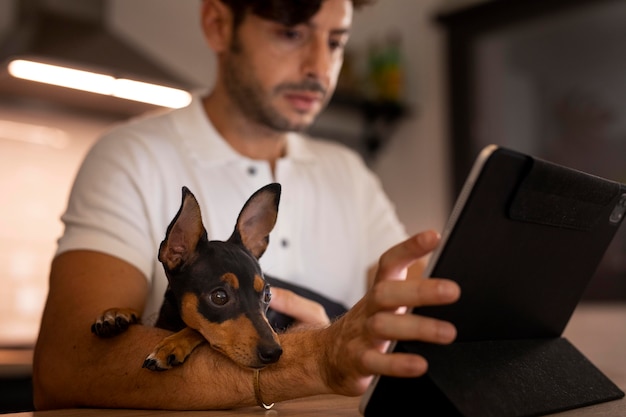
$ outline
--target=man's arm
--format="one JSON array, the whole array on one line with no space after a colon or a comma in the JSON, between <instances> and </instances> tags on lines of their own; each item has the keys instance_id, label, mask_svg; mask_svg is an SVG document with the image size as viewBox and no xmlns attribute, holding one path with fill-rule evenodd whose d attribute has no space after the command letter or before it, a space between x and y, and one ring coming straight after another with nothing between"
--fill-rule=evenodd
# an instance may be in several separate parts
<instances>
[{"instance_id":1,"label":"man's arm","mask_svg":"<svg viewBox=\"0 0 626 417\"><path fill-rule=\"evenodd\" d=\"M98 338L90 333L91 322L105 309L115 306L132 308L142 311L148 285L142 274L124 261L97 252L75 251L59 255L52 264L49 295L35 352L33 380L35 405L39 409L86 406L90 407L162 409L216 409L255 405L252 371L241 368L206 345L200 346L183 365L164 372L153 372L141 367L145 357L168 331L141 325L131 326L125 333L109 339ZM399 280L403 269L432 250L437 242L436 236L427 234L427 238L414 237L396 246L381 257L376 283L361 301L344 316L327 327L289 332L279 335L284 352L279 362L261 370L260 382L262 398L267 403L317 394L334 393L349 395L362 394L373 373L380 373L397 376L418 376L426 371L426 360L416 355L384 354L389 339L414 339L438 343L450 343L456 336L452 325L428 318L394 314L399 307L455 302L459 295L458 285L446 280Z\"/></svg>"},{"instance_id":2,"label":"man's arm","mask_svg":"<svg viewBox=\"0 0 626 417\"><path fill-rule=\"evenodd\" d=\"M35 405L39 409L85 406L107 407L185 409L227 408L256 404L253 388L253 372L239 367L206 345L200 346L182 365L164 372L155 372L142 368L143 361L161 339L171 333L151 326L134 325L121 335L106 339L97 337L89 331L93 320L103 311L112 307L128 307L142 312L147 293L147 282L141 272L122 260L105 254L91 251L73 251L59 255L52 264L48 299L35 352L34 369L34 387ZM295 344L299 344L303 335L296 335L281 342L286 353L282 359L281 377L284 381L280 386L281 398L291 398L329 391L319 379L300 377L317 371L317 364L298 356ZM290 375L297 377L297 382L289 382ZM322 346L309 346L321 352ZM320 315L313 309L311 317Z\"/></svg>"}]
</instances>

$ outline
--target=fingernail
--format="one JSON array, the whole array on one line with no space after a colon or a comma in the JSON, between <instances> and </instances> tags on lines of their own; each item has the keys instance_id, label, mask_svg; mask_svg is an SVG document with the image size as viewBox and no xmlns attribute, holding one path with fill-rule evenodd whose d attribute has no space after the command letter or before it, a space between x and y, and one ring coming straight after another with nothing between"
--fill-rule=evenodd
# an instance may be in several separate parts
<instances>
[{"instance_id":1,"label":"fingernail","mask_svg":"<svg viewBox=\"0 0 626 417\"><path fill-rule=\"evenodd\" d=\"M458 286L448 282L440 282L437 289L439 293L444 299L449 300L456 299L459 295L459 290Z\"/></svg>"},{"instance_id":2,"label":"fingernail","mask_svg":"<svg viewBox=\"0 0 626 417\"><path fill-rule=\"evenodd\" d=\"M457 334L456 329L453 325L446 323L441 325L440 325L437 330L437 335L440 341L445 342L449 342L453 341L456 337Z\"/></svg>"},{"instance_id":3,"label":"fingernail","mask_svg":"<svg viewBox=\"0 0 626 417\"><path fill-rule=\"evenodd\" d=\"M424 248L429 248L434 247L436 243L439 237L439 236L436 232L432 231L428 231L426 232L421 233L417 236L417 240L420 245Z\"/></svg>"}]
</instances>

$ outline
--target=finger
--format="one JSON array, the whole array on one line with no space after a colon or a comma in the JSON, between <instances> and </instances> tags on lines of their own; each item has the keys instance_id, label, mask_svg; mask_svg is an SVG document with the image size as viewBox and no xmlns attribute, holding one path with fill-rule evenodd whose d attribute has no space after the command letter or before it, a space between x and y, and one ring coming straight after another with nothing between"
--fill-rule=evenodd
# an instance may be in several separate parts
<instances>
[{"instance_id":1,"label":"finger","mask_svg":"<svg viewBox=\"0 0 626 417\"><path fill-rule=\"evenodd\" d=\"M429 279L398 281L383 281L377 284L371 291L371 304L372 312L379 310L392 310L404 306L415 307L433 305L443 305L455 302L460 298L461 290L458 284L452 280L439 278L427 278Z\"/></svg>"},{"instance_id":2,"label":"finger","mask_svg":"<svg viewBox=\"0 0 626 417\"><path fill-rule=\"evenodd\" d=\"M431 252L438 244L440 240L440 235L433 230L420 233L402 242L388 250L380 257L378 271L375 281L404 279L408 267L415 261Z\"/></svg>"},{"instance_id":3,"label":"finger","mask_svg":"<svg viewBox=\"0 0 626 417\"><path fill-rule=\"evenodd\" d=\"M399 377L418 377L424 375L428 369L428 364L425 358L417 354L401 353L396 353L388 354L382 353L374 349L371 349L363 353L362 361L367 373L372 374L378 374Z\"/></svg>"},{"instance_id":4,"label":"finger","mask_svg":"<svg viewBox=\"0 0 626 417\"><path fill-rule=\"evenodd\" d=\"M270 302L270 307L279 312L292 317L297 321L309 324L319 324L328 325L330 321L323 306L316 302L301 296L289 290L272 286L272 298Z\"/></svg>"},{"instance_id":5,"label":"finger","mask_svg":"<svg viewBox=\"0 0 626 417\"><path fill-rule=\"evenodd\" d=\"M422 257L412 263L408 269L407 275L407 279L424 279L424 272L427 266L427 257Z\"/></svg>"},{"instance_id":6,"label":"finger","mask_svg":"<svg viewBox=\"0 0 626 417\"><path fill-rule=\"evenodd\" d=\"M418 340L423 342L427 342L441 344L448 344L453 342L457 335L456 329L454 325L448 322L428 317L415 314L407 314L401 315L385 312L380 312L369 318L368 323L370 333L375 339L396 340Z\"/></svg>"}]
</instances>

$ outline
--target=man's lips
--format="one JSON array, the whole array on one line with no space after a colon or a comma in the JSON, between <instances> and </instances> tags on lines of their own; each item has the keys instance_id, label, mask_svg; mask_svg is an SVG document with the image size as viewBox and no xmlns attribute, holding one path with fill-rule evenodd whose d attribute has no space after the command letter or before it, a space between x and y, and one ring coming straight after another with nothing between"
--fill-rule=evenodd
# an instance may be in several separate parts
<instances>
[{"instance_id":1,"label":"man's lips","mask_svg":"<svg viewBox=\"0 0 626 417\"><path fill-rule=\"evenodd\" d=\"M310 111L316 107L321 103L323 99L323 95L318 93L306 92L288 92L284 96L294 109L300 112L306 112Z\"/></svg>"}]
</instances>

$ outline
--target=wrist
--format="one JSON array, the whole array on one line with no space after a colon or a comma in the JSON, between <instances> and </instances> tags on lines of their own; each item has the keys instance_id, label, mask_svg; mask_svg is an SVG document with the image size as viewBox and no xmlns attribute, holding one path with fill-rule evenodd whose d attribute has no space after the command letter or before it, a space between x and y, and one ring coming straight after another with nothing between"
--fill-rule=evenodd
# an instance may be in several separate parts
<instances>
[{"instance_id":1,"label":"wrist","mask_svg":"<svg viewBox=\"0 0 626 417\"><path fill-rule=\"evenodd\" d=\"M260 371L261 370L257 369L253 371L253 386L255 397L256 402L258 406L267 410L271 409L274 404L273 402L268 404L265 403L261 390L260 377Z\"/></svg>"},{"instance_id":2,"label":"wrist","mask_svg":"<svg viewBox=\"0 0 626 417\"><path fill-rule=\"evenodd\" d=\"M263 401L267 404L280 401L307 396L333 393L328 386L325 371L327 364L324 341L326 330L312 330L293 331L281 334L280 339L283 350L283 354L278 362L265 368L261 372L261 387Z\"/></svg>"}]
</instances>

